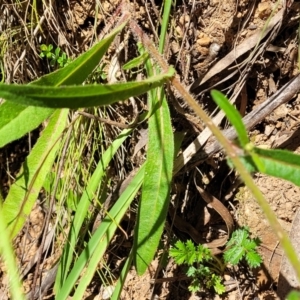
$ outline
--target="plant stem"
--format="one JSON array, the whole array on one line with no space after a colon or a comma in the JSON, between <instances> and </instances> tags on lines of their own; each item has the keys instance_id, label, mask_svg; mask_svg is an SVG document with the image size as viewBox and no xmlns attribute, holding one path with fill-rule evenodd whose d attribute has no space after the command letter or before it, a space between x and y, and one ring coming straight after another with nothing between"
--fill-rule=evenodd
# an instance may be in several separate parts
<instances>
[{"instance_id":1,"label":"plant stem","mask_svg":"<svg viewBox=\"0 0 300 300\"><path fill-rule=\"evenodd\" d=\"M193 98L185 89L181 84L178 79L174 78L171 81L172 83L182 96L184 99L195 112L204 122L214 135L225 150L228 156L231 160L244 182L258 202L275 234L276 234L290 262L294 266L299 282L300 280L300 263L296 253L290 241L288 236L279 223L275 214L261 192L255 184L251 176L244 166L232 145L225 137L215 124L211 120Z\"/></svg>"},{"instance_id":2,"label":"plant stem","mask_svg":"<svg viewBox=\"0 0 300 300\"><path fill-rule=\"evenodd\" d=\"M290 262L294 266L299 282L300 280L300 263L296 253L290 241L288 236L279 223L276 216L261 192L257 187L251 176L246 169L237 154L230 141L226 139L226 138L218 128L206 114L176 77L173 77L170 81L187 103L202 120L211 131L225 150L244 182L258 202L275 234L276 234L286 255ZM169 69L169 65L157 51L151 40L148 37L142 30L134 20L130 20L130 25L132 32L136 34L143 44L148 50L151 55L165 72Z\"/></svg>"}]
</instances>

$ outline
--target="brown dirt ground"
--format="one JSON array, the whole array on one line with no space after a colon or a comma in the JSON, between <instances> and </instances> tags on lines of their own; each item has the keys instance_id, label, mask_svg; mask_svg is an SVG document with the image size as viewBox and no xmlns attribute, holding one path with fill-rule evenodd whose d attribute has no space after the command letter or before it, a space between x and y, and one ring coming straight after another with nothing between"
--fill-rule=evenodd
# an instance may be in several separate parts
<instances>
[{"instance_id":1,"label":"brown dirt ground","mask_svg":"<svg viewBox=\"0 0 300 300\"><path fill-rule=\"evenodd\" d=\"M257 29L263 28L272 12L277 12L283 7L274 0L249 1L245 0L201 0L188 2L178 1L172 13L171 33L168 39L169 51L166 55L170 63L174 65L183 82L189 86L198 78L203 76L233 49L252 36ZM246 188L242 187L234 190L233 196L227 200L238 226L247 225L254 236L259 236L263 242L260 250L264 259L263 267L253 272L242 268L229 270L225 278L230 291L222 298L207 291L195 294L188 292L188 283L182 270L169 259L162 267L157 259L153 261L150 270L140 278L133 269L128 273L121 299L256 299L276 299L276 287L282 255L282 251L278 246L277 240L256 202ZM284 17L282 28L269 44L269 48L247 65L247 54L236 59L236 63L241 65L240 75L246 70L246 83L243 89L247 97L237 96L237 105L242 113L250 112L253 108L264 101L298 72L297 64L298 39L297 34L300 6L299 2L287 0L288 12ZM92 22L96 22L96 31L98 35L119 1L103 1L97 15L95 11L95 0L63 2L52 10L57 12L59 24L55 24L54 19L47 19L44 33L42 37L44 44L52 39L70 55L77 55L90 47L95 28ZM299 131L300 97L295 97L292 101L279 107L251 131L251 139L258 145L288 149L299 153ZM282 180L262 175L254 174L255 182L267 199L285 229L289 232L294 215L300 205L300 190L292 184ZM23 270L29 268L24 276L24 290L30 292L33 273L28 266L37 252L42 223L45 217L41 204L37 203L22 233L15 241L16 252ZM200 167L209 191L221 200L229 194L236 177L221 159L223 155L216 155L212 160L204 163ZM12 59L4 61L7 73L6 82L27 82L41 75L46 67L43 61L37 59L36 53L30 50L26 59L33 65L32 70L19 69L13 73L16 58L21 55L21 48L15 47L10 53ZM188 173L177 176L174 181L173 197L178 199L183 215L193 223L197 221L200 213L193 213L196 199L194 188L189 185ZM135 17L147 33L157 42L152 30L157 26L157 14L160 9L160 2L138 0L131 5L135 11ZM130 230L133 224L126 220L130 238L127 242L118 234L111 247L107 263L115 267L113 273L116 277L131 245L132 237ZM174 127L179 131L185 130L190 137L184 141L183 148L199 133L199 125L186 120L171 107L174 118ZM104 295L110 288L104 288L96 278L87 291L85 299L108 299ZM1 167L6 170L8 161L12 173L18 169L15 160L10 153L22 154L25 150L12 149L1 153ZM217 87L222 90L232 85L230 94L235 93L235 87L243 80L242 76L236 75ZM44 263L49 271L61 253L49 246L49 253ZM210 102L207 94L201 94L199 101L209 114L215 108ZM0 298L7 299L7 290L5 275L1 271ZM221 71L208 82L212 85L225 76ZM168 223L163 241L167 243L170 227ZM1 181L9 187L8 179L3 174ZM127 42L127 50L129 54L134 53ZM185 107L186 111L192 119L196 117ZM1 29L4 33L3 25L0 20ZM9 6L2 6L10 11Z\"/></svg>"}]
</instances>

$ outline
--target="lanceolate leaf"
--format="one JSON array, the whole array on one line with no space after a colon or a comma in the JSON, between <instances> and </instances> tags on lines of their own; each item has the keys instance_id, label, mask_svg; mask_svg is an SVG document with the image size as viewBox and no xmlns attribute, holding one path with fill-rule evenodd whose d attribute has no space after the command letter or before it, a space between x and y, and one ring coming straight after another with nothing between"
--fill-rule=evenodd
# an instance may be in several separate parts
<instances>
[{"instance_id":1,"label":"lanceolate leaf","mask_svg":"<svg viewBox=\"0 0 300 300\"><path fill-rule=\"evenodd\" d=\"M299 186L300 186L300 156L289 151L283 150L277 150L273 149L271 150L258 148L254 148L254 152L258 155L261 163L263 164L265 172L264 173L272 176L284 179L290 181Z\"/></svg>"},{"instance_id":2,"label":"lanceolate leaf","mask_svg":"<svg viewBox=\"0 0 300 300\"><path fill-rule=\"evenodd\" d=\"M174 153L174 142L172 129L169 111L165 97L159 94L158 99L162 100L161 106L157 108L155 112L149 119L149 139L144 180L142 190L142 198L139 206L138 217L135 239L135 245L137 250L135 259L138 274L143 274L148 266L151 262L157 250L166 217L169 204L169 196L172 177Z\"/></svg>"},{"instance_id":3,"label":"lanceolate leaf","mask_svg":"<svg viewBox=\"0 0 300 300\"><path fill-rule=\"evenodd\" d=\"M26 105L57 108L75 108L108 105L121 100L125 100L132 96L136 96L146 92L156 87L160 86L174 75L174 70L170 69L169 73L154 76L142 81L138 82L119 83L115 84L101 85L73 86L45 87L30 85L12 85L0 84L0 96L9 101L15 102L19 104Z\"/></svg>"},{"instance_id":4,"label":"lanceolate leaf","mask_svg":"<svg viewBox=\"0 0 300 300\"><path fill-rule=\"evenodd\" d=\"M57 110L51 118L48 125L24 162L15 182L11 187L3 205L3 212L13 239L22 227L34 204L37 198L46 176L49 172L53 164L59 144L58 140L63 130L64 130L68 114L68 110Z\"/></svg>"},{"instance_id":5,"label":"lanceolate leaf","mask_svg":"<svg viewBox=\"0 0 300 300\"><path fill-rule=\"evenodd\" d=\"M146 52L144 52L144 53L128 62L123 66L123 70L127 70L135 68L145 63L145 61L149 58L149 54Z\"/></svg>"},{"instance_id":6,"label":"lanceolate leaf","mask_svg":"<svg viewBox=\"0 0 300 300\"><path fill-rule=\"evenodd\" d=\"M124 27L127 24L125 23L118 27L103 39L83 54L63 68L44 76L37 80L31 83L31 85L48 86L73 85L82 83L95 68L99 63L101 59L108 49L115 37Z\"/></svg>"},{"instance_id":7,"label":"lanceolate leaf","mask_svg":"<svg viewBox=\"0 0 300 300\"><path fill-rule=\"evenodd\" d=\"M213 99L216 103L225 113L228 119L232 125L236 130L241 146L244 147L249 143L249 140L246 129L241 116L237 110L235 108L222 93L216 90L212 90L211 95Z\"/></svg>"},{"instance_id":8,"label":"lanceolate leaf","mask_svg":"<svg viewBox=\"0 0 300 300\"><path fill-rule=\"evenodd\" d=\"M85 218L92 199L103 178L106 169L113 157L116 152L122 144L132 131L132 129L124 129L121 133L104 153L101 158L97 166L90 179L87 183L83 193L79 201L73 221L72 226L72 230L70 230L68 239L68 243L66 244L62 254L61 261L59 267L55 286L57 292L66 280L72 260L72 254L76 246L76 243L79 237L80 231Z\"/></svg>"},{"instance_id":9,"label":"lanceolate leaf","mask_svg":"<svg viewBox=\"0 0 300 300\"><path fill-rule=\"evenodd\" d=\"M40 86L51 86L56 87L62 85L71 85L80 84L84 81L97 65L116 35L121 31L125 24L123 24L117 28L105 38L95 45L88 51L83 54L65 67L42 77L29 84L29 85ZM29 107L12 102L5 102L0 107L0 147L2 147L10 142L20 138L30 131L36 128L47 118L54 112L54 108L40 108L28 106Z\"/></svg>"},{"instance_id":10,"label":"lanceolate leaf","mask_svg":"<svg viewBox=\"0 0 300 300\"><path fill-rule=\"evenodd\" d=\"M4 102L0 107L0 148L13 141L20 138L28 132L36 128L47 118L55 111L51 108L27 107L11 102Z\"/></svg>"},{"instance_id":11,"label":"lanceolate leaf","mask_svg":"<svg viewBox=\"0 0 300 300\"><path fill-rule=\"evenodd\" d=\"M69 275L63 283L62 289L56 292L56 299L67 299L70 293L78 281L80 275L84 268L88 265L86 274L81 278L80 283L72 299L83 299L83 294L87 286L92 278L91 274L94 274L95 270L99 267L99 262L104 254L111 239L112 239L117 228L128 208L141 186L144 176L144 165L143 165L133 179L106 216L83 250L75 263Z\"/></svg>"}]
</instances>

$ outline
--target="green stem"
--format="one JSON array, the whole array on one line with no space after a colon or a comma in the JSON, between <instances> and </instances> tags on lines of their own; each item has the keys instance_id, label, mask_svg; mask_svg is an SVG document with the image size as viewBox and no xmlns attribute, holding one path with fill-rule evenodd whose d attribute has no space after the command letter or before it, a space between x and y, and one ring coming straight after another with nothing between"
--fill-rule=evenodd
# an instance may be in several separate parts
<instances>
[{"instance_id":1,"label":"green stem","mask_svg":"<svg viewBox=\"0 0 300 300\"><path fill-rule=\"evenodd\" d=\"M196 113L204 122L225 150L228 156L239 173L242 179L251 192L258 202L275 234L276 234L287 257L294 268L296 272L299 282L300 280L300 263L298 259L297 255L290 241L288 236L279 223L275 214L261 192L257 187L251 176L246 169L232 146L231 142L226 138L218 128L206 114L189 93L185 89L181 84L178 79L174 78L171 81L172 83L182 96L184 99Z\"/></svg>"},{"instance_id":2,"label":"green stem","mask_svg":"<svg viewBox=\"0 0 300 300\"><path fill-rule=\"evenodd\" d=\"M296 253L290 241L288 236L279 223L276 216L261 192L255 184L252 178L240 160L230 141L226 139L226 138L218 128L206 114L194 99L175 76L170 81L187 103L203 121L226 151L228 156L239 173L244 182L258 202L275 234L276 234L287 257L295 270L299 281L300 281L300 263ZM169 69L169 65L157 51L151 40L148 37L141 29L134 20L130 20L130 26L132 31L137 34L145 47L146 47L151 55L165 72Z\"/></svg>"},{"instance_id":3,"label":"green stem","mask_svg":"<svg viewBox=\"0 0 300 300\"><path fill-rule=\"evenodd\" d=\"M164 3L163 17L161 26L161 30L159 44L159 53L163 54L166 39L167 29L169 21L170 14L172 1L170 0L165 0Z\"/></svg>"}]
</instances>

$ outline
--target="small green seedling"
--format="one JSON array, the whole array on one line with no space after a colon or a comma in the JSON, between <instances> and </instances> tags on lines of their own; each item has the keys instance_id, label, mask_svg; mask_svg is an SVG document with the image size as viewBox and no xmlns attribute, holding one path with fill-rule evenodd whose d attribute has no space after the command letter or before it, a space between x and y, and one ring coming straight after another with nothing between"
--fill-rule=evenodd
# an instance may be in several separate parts
<instances>
[{"instance_id":1,"label":"small green seedling","mask_svg":"<svg viewBox=\"0 0 300 300\"><path fill-rule=\"evenodd\" d=\"M223 294L225 291L225 287L222 282L222 276L227 264L236 265L243 259L246 261L251 268L259 266L263 260L259 254L258 255L257 248L261 242L258 238L252 239L249 236L248 228L242 228L235 231L227 244L228 249L224 252L223 259L219 259L213 255L209 249L201 245L195 246L193 242L189 239L187 242L177 241L174 247L170 249L169 255L174 258L175 262L179 265L186 264L188 268L186 273L192 280L192 281L188 289L193 292L197 292L202 288L214 289L217 294Z\"/></svg>"},{"instance_id":2,"label":"small green seedling","mask_svg":"<svg viewBox=\"0 0 300 300\"><path fill-rule=\"evenodd\" d=\"M42 58L46 57L44 58L52 59L53 55L52 49L53 51L53 46L54 45L50 44L48 46L44 44L43 43L40 47L41 51L40 56Z\"/></svg>"},{"instance_id":3,"label":"small green seedling","mask_svg":"<svg viewBox=\"0 0 300 300\"><path fill-rule=\"evenodd\" d=\"M226 245L227 249L224 254L224 261L233 265L237 265L242 259L245 259L247 263L251 268L257 267L262 263L262 259L258 252L257 253L257 248L261 243L260 239L258 238L251 239L249 236L249 228L245 227L234 231L231 238Z\"/></svg>"},{"instance_id":4,"label":"small green seedling","mask_svg":"<svg viewBox=\"0 0 300 300\"><path fill-rule=\"evenodd\" d=\"M107 71L106 73L105 69L107 65L106 63L100 63L102 64L98 65L96 69L90 74L86 80L86 83L93 84L95 84L103 81L107 79Z\"/></svg>"},{"instance_id":5,"label":"small green seedling","mask_svg":"<svg viewBox=\"0 0 300 300\"><path fill-rule=\"evenodd\" d=\"M216 293L221 294L225 292L225 286L221 283L222 279L217 273L221 273L222 269L220 262L216 257L212 255L211 250L201 245L195 246L191 240L186 241L188 242L177 241L174 247L170 249L170 256L174 258L175 262L179 265L186 264L188 268L186 273L189 278L193 279L189 287L189 291L195 292L199 291L202 287L210 288L214 288Z\"/></svg>"},{"instance_id":6,"label":"small green seedling","mask_svg":"<svg viewBox=\"0 0 300 300\"><path fill-rule=\"evenodd\" d=\"M51 44L47 45L43 44L40 47L41 51L40 56L42 58L48 58L46 59L50 60L50 66L53 67L57 66L58 64L60 68L61 68L65 66L71 62L71 59L67 57L66 53L64 52L58 47L53 51L53 45Z\"/></svg>"}]
</instances>

